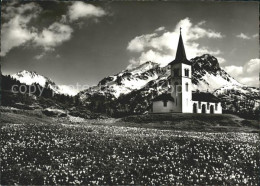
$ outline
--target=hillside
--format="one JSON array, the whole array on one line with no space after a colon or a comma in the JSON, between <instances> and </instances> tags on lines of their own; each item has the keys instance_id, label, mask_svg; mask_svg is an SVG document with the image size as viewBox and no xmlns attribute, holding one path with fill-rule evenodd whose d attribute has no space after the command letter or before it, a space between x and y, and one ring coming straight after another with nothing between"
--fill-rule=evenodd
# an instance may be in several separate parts
<instances>
[{"instance_id":1,"label":"hillside","mask_svg":"<svg viewBox=\"0 0 260 186\"><path fill-rule=\"evenodd\" d=\"M0 106L4 106L6 109L0 109L0 112L8 113L9 109L11 114L10 119L14 118L15 122L19 116L16 117L14 112L16 112L12 108L24 111L28 111L31 115L35 112L47 113L49 115L55 115L56 110L59 110L72 116L90 119L94 119L104 117L102 114L93 113L86 108L81 106L77 97L72 97L67 95L61 94L53 94L53 90L49 87L44 88L40 85L36 83L29 85L22 83L16 79L15 79L10 76L6 76L2 75L1 78L1 88L0 92L1 98L1 102ZM13 92L12 89L13 85L20 87L24 87L22 88L27 91L24 92ZM31 85L35 85L36 89L34 92L30 91ZM49 109L52 112L48 112ZM25 118L22 115L21 118ZM6 120L8 122L8 116ZM22 121L24 119L19 119Z\"/></svg>"},{"instance_id":2,"label":"hillside","mask_svg":"<svg viewBox=\"0 0 260 186\"><path fill-rule=\"evenodd\" d=\"M151 128L166 130L174 130L195 131L219 132L259 132L260 126L258 122L253 120L246 120L234 115L230 114L213 115L201 114L191 114L175 113L170 114L162 114L142 115L138 115L130 116L122 118L123 124L119 125L134 127Z\"/></svg>"}]
</instances>

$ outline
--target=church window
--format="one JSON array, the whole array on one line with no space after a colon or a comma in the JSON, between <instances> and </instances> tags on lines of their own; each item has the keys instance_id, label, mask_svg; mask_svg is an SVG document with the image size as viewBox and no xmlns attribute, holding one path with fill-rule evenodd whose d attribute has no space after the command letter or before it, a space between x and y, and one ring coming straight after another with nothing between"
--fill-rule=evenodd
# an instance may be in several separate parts
<instances>
[{"instance_id":1,"label":"church window","mask_svg":"<svg viewBox=\"0 0 260 186\"><path fill-rule=\"evenodd\" d=\"M164 107L167 107L167 101L165 99L163 102Z\"/></svg>"},{"instance_id":2,"label":"church window","mask_svg":"<svg viewBox=\"0 0 260 186\"><path fill-rule=\"evenodd\" d=\"M178 82L175 82L174 84L175 86L174 85L175 92L177 92Z\"/></svg>"},{"instance_id":3,"label":"church window","mask_svg":"<svg viewBox=\"0 0 260 186\"><path fill-rule=\"evenodd\" d=\"M186 90L188 93L188 83L186 83Z\"/></svg>"},{"instance_id":4,"label":"church window","mask_svg":"<svg viewBox=\"0 0 260 186\"><path fill-rule=\"evenodd\" d=\"M201 109L201 101L199 101L199 109Z\"/></svg>"},{"instance_id":5,"label":"church window","mask_svg":"<svg viewBox=\"0 0 260 186\"><path fill-rule=\"evenodd\" d=\"M210 103L208 101L207 106L207 111L209 108Z\"/></svg>"},{"instance_id":6,"label":"church window","mask_svg":"<svg viewBox=\"0 0 260 186\"><path fill-rule=\"evenodd\" d=\"M179 69L177 68L175 69L174 70L174 77L178 77L179 75Z\"/></svg>"},{"instance_id":7,"label":"church window","mask_svg":"<svg viewBox=\"0 0 260 186\"><path fill-rule=\"evenodd\" d=\"M215 103L215 110L218 110L218 103Z\"/></svg>"},{"instance_id":8,"label":"church window","mask_svg":"<svg viewBox=\"0 0 260 186\"><path fill-rule=\"evenodd\" d=\"M184 72L185 72L185 76L188 77L189 77L189 69L185 69Z\"/></svg>"}]
</instances>

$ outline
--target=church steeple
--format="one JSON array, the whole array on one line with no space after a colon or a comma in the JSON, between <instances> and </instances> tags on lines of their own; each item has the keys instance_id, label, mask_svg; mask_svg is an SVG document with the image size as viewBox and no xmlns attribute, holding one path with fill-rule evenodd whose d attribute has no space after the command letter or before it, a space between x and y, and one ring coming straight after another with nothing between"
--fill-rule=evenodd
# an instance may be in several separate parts
<instances>
[{"instance_id":1,"label":"church steeple","mask_svg":"<svg viewBox=\"0 0 260 186\"><path fill-rule=\"evenodd\" d=\"M175 60L185 60L187 59L186 56L185 50L182 37L181 30L183 28L180 28L180 33L178 45L176 55Z\"/></svg>"},{"instance_id":2,"label":"church steeple","mask_svg":"<svg viewBox=\"0 0 260 186\"><path fill-rule=\"evenodd\" d=\"M187 59L185 50L183 41L182 36L181 29L183 28L180 28L180 33L177 49L175 59L171 64L175 64L182 63L186 64L191 65L191 62Z\"/></svg>"}]
</instances>

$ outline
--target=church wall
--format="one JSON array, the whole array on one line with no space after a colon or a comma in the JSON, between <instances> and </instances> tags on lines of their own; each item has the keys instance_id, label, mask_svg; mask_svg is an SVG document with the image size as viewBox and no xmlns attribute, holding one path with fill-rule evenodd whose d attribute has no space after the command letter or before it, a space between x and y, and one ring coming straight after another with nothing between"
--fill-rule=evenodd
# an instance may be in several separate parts
<instances>
[{"instance_id":1,"label":"church wall","mask_svg":"<svg viewBox=\"0 0 260 186\"><path fill-rule=\"evenodd\" d=\"M191 67L190 65L182 64L181 68L182 70L182 112L185 113L192 113L192 95L191 74ZM188 69L189 71L189 75L187 78L185 75L185 69ZM188 92L186 89L186 84L188 84Z\"/></svg>"},{"instance_id":2,"label":"church wall","mask_svg":"<svg viewBox=\"0 0 260 186\"><path fill-rule=\"evenodd\" d=\"M181 95L182 90L178 90L182 88L181 84L182 84L181 78L182 80L181 76L177 77L174 77L174 75L173 70L177 68L179 69L179 74L181 74L182 73L181 68L181 63L173 65L171 67L171 86L172 92L171 94L174 99L175 103L174 101L173 108L171 108L175 111L173 112L182 112L182 93ZM178 84L176 88L175 83L179 83ZM177 87L177 91L176 89Z\"/></svg>"},{"instance_id":3,"label":"church wall","mask_svg":"<svg viewBox=\"0 0 260 186\"><path fill-rule=\"evenodd\" d=\"M197 113L202 113L202 108L204 104L205 106L205 112L206 114L210 114L210 107L213 106L214 112L212 113L217 114L222 114L222 110L221 103L218 103L217 110L215 108L215 103L210 102L209 105L209 107L207 107L207 103L209 102L201 102L201 106L199 109L199 102L197 101L192 101L192 114L193 112L193 104L196 103L197 105Z\"/></svg>"},{"instance_id":4,"label":"church wall","mask_svg":"<svg viewBox=\"0 0 260 186\"><path fill-rule=\"evenodd\" d=\"M164 102L162 101L154 101L153 104L153 113L159 113L170 112L174 112L173 107L174 109L174 102L170 101L167 102L167 107L164 107Z\"/></svg>"},{"instance_id":5,"label":"church wall","mask_svg":"<svg viewBox=\"0 0 260 186\"><path fill-rule=\"evenodd\" d=\"M222 114L222 107L220 101L218 104L217 111L216 109L214 113L217 114Z\"/></svg>"}]
</instances>

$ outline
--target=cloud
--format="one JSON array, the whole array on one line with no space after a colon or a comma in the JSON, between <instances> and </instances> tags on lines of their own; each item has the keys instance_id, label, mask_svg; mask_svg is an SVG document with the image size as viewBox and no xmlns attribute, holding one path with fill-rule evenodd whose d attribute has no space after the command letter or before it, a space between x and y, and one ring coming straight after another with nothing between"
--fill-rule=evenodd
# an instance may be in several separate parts
<instances>
[{"instance_id":1,"label":"cloud","mask_svg":"<svg viewBox=\"0 0 260 186\"><path fill-rule=\"evenodd\" d=\"M254 59L252 59L247 62L244 67L246 72L249 73L258 73L259 71L260 59L256 58Z\"/></svg>"},{"instance_id":2,"label":"cloud","mask_svg":"<svg viewBox=\"0 0 260 186\"><path fill-rule=\"evenodd\" d=\"M235 36L242 39L250 39L250 36L245 35L247 34L241 33Z\"/></svg>"},{"instance_id":3,"label":"cloud","mask_svg":"<svg viewBox=\"0 0 260 186\"><path fill-rule=\"evenodd\" d=\"M241 82L243 84L256 87L259 87L258 81L259 77L257 76L253 76L251 77L243 77L239 78L239 82Z\"/></svg>"},{"instance_id":4,"label":"cloud","mask_svg":"<svg viewBox=\"0 0 260 186\"><path fill-rule=\"evenodd\" d=\"M96 17L101 17L105 15L106 15L106 13L102 8L98 7L95 6L91 4L87 4L83 2L79 1L76 1L69 7L68 14L69 19L72 21L78 20L80 18L87 17L85 18Z\"/></svg>"},{"instance_id":5,"label":"cloud","mask_svg":"<svg viewBox=\"0 0 260 186\"><path fill-rule=\"evenodd\" d=\"M37 60L38 60L42 59L45 54L46 53L42 53L40 54L35 56L34 58Z\"/></svg>"},{"instance_id":6,"label":"cloud","mask_svg":"<svg viewBox=\"0 0 260 186\"><path fill-rule=\"evenodd\" d=\"M192 23L188 17L184 19L179 21L175 27L174 31L166 31L164 27L160 27L153 33L146 34L137 36L131 40L128 44L127 49L128 51L138 53L140 57L130 59L130 65L128 68L137 66L147 61L153 61L158 63L162 66L167 65L174 57L176 52L177 44L179 37L180 27L182 27L182 35L184 39L185 48L188 52L186 57L190 58L207 53L209 53L213 55L217 55L221 54L220 50L212 50L205 46L201 46L197 41L202 38L216 39L220 39L224 37L220 32L217 32L210 29L206 29L200 26L207 24L205 21L199 22L197 25ZM222 57L222 63L224 60ZM160 30L160 33L157 31Z\"/></svg>"},{"instance_id":7,"label":"cloud","mask_svg":"<svg viewBox=\"0 0 260 186\"><path fill-rule=\"evenodd\" d=\"M61 44L65 41L68 41L71 37L73 30L70 26L57 22L55 22L52 24L47 28L43 29L43 31L35 37L34 41L36 45L43 47L46 50L52 50L54 46L55 47Z\"/></svg>"},{"instance_id":8,"label":"cloud","mask_svg":"<svg viewBox=\"0 0 260 186\"><path fill-rule=\"evenodd\" d=\"M241 66L230 65L232 66L228 66L224 67L224 69L227 73L232 75L233 77L238 78L242 73L243 75L243 67Z\"/></svg>"},{"instance_id":9,"label":"cloud","mask_svg":"<svg viewBox=\"0 0 260 186\"><path fill-rule=\"evenodd\" d=\"M260 60L260 59L256 58L254 59L252 59L247 62L246 62L244 66L234 66L236 65L228 66L224 67L224 70L237 80L242 83L248 85L258 87L259 72Z\"/></svg>"},{"instance_id":10,"label":"cloud","mask_svg":"<svg viewBox=\"0 0 260 186\"><path fill-rule=\"evenodd\" d=\"M253 35L252 34L252 38L256 38L260 35L257 33Z\"/></svg>"},{"instance_id":11,"label":"cloud","mask_svg":"<svg viewBox=\"0 0 260 186\"><path fill-rule=\"evenodd\" d=\"M149 44L156 35L157 37L157 34L155 33L151 34L150 34L139 36L138 36L134 39L130 41L127 47L128 50L135 52L139 52L143 51L147 44L148 42Z\"/></svg>"},{"instance_id":12,"label":"cloud","mask_svg":"<svg viewBox=\"0 0 260 186\"><path fill-rule=\"evenodd\" d=\"M3 12L3 18L8 20L10 21L8 21L2 25L1 38L1 56L5 56L11 49L19 46L24 44L32 39L36 36L35 29L34 27L28 28L27 24L34 18L36 18L41 10L41 9L37 4L33 3L28 3L30 4L24 4L19 7L8 6Z\"/></svg>"},{"instance_id":13,"label":"cloud","mask_svg":"<svg viewBox=\"0 0 260 186\"><path fill-rule=\"evenodd\" d=\"M217 59L220 65L221 64L222 64L226 62L226 60L225 59L221 57L217 57Z\"/></svg>"},{"instance_id":14,"label":"cloud","mask_svg":"<svg viewBox=\"0 0 260 186\"><path fill-rule=\"evenodd\" d=\"M164 28L163 26L158 28L154 31L159 32L165 30L165 27Z\"/></svg>"},{"instance_id":15,"label":"cloud","mask_svg":"<svg viewBox=\"0 0 260 186\"><path fill-rule=\"evenodd\" d=\"M35 59L41 59L46 53L46 51L54 51L56 47L71 39L74 30L70 24L80 18L85 17L101 17L107 13L102 9L93 5L78 1L72 3L72 5L68 6L68 10L66 15L61 15L59 20L56 21L45 27L40 30L30 25L33 18L38 18L42 10L42 9L38 4L34 3L24 3L26 4L11 3L7 4L3 9L2 15L4 22L2 26L1 39L1 51L0 55L4 56L12 49L29 43L34 47L39 47L43 48L43 53L36 56L35 55ZM67 21L69 18L70 22Z\"/></svg>"},{"instance_id":16,"label":"cloud","mask_svg":"<svg viewBox=\"0 0 260 186\"><path fill-rule=\"evenodd\" d=\"M258 37L258 34L254 34L251 36L247 35L243 33L241 33L235 36L238 38L240 38L246 40L254 39Z\"/></svg>"}]
</instances>

